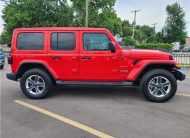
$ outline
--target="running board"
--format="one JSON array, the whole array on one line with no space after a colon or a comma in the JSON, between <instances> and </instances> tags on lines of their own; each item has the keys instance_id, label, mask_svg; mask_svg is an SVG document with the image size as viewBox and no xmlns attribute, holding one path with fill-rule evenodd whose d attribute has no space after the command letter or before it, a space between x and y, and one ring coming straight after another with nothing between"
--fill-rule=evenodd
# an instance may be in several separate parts
<instances>
[{"instance_id":1,"label":"running board","mask_svg":"<svg viewBox=\"0 0 190 138\"><path fill-rule=\"evenodd\" d=\"M118 82L91 82L87 81L89 82L85 81L65 81L60 80L56 81L56 84L59 85L79 85L94 86L132 86L133 84L134 83L130 81Z\"/></svg>"}]
</instances>

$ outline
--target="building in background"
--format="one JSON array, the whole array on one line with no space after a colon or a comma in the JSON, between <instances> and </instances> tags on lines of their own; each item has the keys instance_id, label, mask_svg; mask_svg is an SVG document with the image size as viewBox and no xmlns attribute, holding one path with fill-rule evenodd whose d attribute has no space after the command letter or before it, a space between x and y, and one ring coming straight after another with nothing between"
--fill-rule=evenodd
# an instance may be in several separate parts
<instances>
[{"instance_id":1,"label":"building in background","mask_svg":"<svg viewBox=\"0 0 190 138\"><path fill-rule=\"evenodd\" d=\"M186 40L186 47L190 47L190 37L187 37Z\"/></svg>"}]
</instances>

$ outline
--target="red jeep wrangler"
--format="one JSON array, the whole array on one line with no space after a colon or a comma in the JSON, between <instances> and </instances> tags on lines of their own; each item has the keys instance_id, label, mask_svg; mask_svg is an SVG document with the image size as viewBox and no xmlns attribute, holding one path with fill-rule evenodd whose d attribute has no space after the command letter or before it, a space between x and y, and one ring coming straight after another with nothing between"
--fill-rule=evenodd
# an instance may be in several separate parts
<instances>
[{"instance_id":1,"label":"red jeep wrangler","mask_svg":"<svg viewBox=\"0 0 190 138\"><path fill-rule=\"evenodd\" d=\"M67 84L99 85L122 86L138 86L146 98L151 101L158 102L163 102L168 100L175 95L177 88L177 80L184 80L185 76L182 72L178 70L178 66L171 54L163 52L151 50L137 50L135 49L123 50L108 29L98 28L79 28L59 27L53 28L47 27L49 28L23 28L15 29L13 33L11 50L10 55L8 58L8 63L11 64L12 73L7 73L7 78L13 80L20 80L20 85L23 92L28 97L37 99L44 98L52 92L52 86L56 84L62 85Z\"/></svg>"}]
</instances>

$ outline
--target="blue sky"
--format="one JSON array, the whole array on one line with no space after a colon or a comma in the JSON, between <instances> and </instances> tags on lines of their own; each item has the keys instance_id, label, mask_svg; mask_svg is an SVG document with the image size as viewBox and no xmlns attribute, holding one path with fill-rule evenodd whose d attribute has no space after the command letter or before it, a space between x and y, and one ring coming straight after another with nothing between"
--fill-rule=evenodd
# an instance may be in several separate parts
<instances>
[{"instance_id":1,"label":"blue sky","mask_svg":"<svg viewBox=\"0 0 190 138\"><path fill-rule=\"evenodd\" d=\"M133 20L134 13L129 12L136 9L139 10L143 10L137 14L137 24L141 25L148 24L146 25L151 25L154 23L158 23L156 26L156 30L159 31L163 26L165 22L166 17L166 13L165 8L167 4L171 4L177 1L183 8L186 14L185 20L187 24L186 25L186 31L188 32L188 36L190 36L190 0L116 0L115 9L119 17L124 20L125 19L130 21L131 23ZM3 28L3 21L1 17L0 19L0 33L2 32ZM0 1L0 16L2 16L3 2Z\"/></svg>"}]
</instances>

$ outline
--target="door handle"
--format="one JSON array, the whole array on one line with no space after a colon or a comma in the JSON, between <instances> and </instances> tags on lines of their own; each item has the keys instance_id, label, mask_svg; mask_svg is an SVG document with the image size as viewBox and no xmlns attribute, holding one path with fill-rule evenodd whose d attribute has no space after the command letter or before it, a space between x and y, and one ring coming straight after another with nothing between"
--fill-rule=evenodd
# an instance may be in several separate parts
<instances>
[{"instance_id":1,"label":"door handle","mask_svg":"<svg viewBox=\"0 0 190 138\"><path fill-rule=\"evenodd\" d=\"M52 56L51 58L55 60L60 60L62 58L59 56Z\"/></svg>"},{"instance_id":2,"label":"door handle","mask_svg":"<svg viewBox=\"0 0 190 138\"><path fill-rule=\"evenodd\" d=\"M92 58L88 56L84 56L86 57L82 57L82 60L90 60Z\"/></svg>"}]
</instances>

